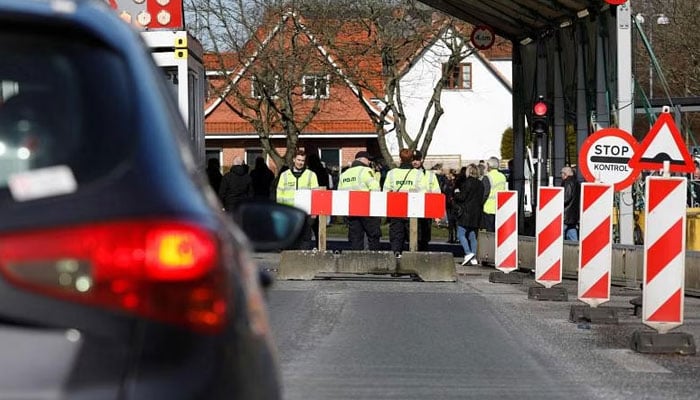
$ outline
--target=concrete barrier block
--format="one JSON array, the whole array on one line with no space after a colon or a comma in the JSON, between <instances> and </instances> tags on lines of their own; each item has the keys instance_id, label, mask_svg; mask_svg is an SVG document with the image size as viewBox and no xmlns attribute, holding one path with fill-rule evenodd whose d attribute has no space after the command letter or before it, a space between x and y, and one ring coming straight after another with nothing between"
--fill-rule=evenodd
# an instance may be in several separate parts
<instances>
[{"instance_id":1,"label":"concrete barrier block","mask_svg":"<svg viewBox=\"0 0 700 400\"><path fill-rule=\"evenodd\" d=\"M397 272L400 274L414 274L424 281L449 282L455 282L457 279L456 265L452 254L444 252L403 252L401 259L399 259Z\"/></svg>"},{"instance_id":2,"label":"concrete barrier block","mask_svg":"<svg viewBox=\"0 0 700 400\"><path fill-rule=\"evenodd\" d=\"M564 241L563 246L562 271L562 277L568 279L578 279L578 269L579 247L579 242L571 241Z\"/></svg>"},{"instance_id":3,"label":"concrete barrier block","mask_svg":"<svg viewBox=\"0 0 700 400\"><path fill-rule=\"evenodd\" d=\"M629 245L614 244L612 251L612 260L611 283L615 285L629 287L638 287L643 278L643 262L644 254L643 247L639 246Z\"/></svg>"},{"instance_id":4,"label":"concrete barrier block","mask_svg":"<svg viewBox=\"0 0 700 400\"><path fill-rule=\"evenodd\" d=\"M521 236L519 239L518 249L519 267L520 269L529 270L535 270L535 255L536 251L535 246L535 237L529 237Z\"/></svg>"},{"instance_id":5,"label":"concrete barrier block","mask_svg":"<svg viewBox=\"0 0 700 400\"><path fill-rule=\"evenodd\" d=\"M311 280L320 272L337 272L337 262L338 256L329 251L323 252L304 250L291 250L289 251L283 251L280 256L280 262L276 278L282 280Z\"/></svg>"},{"instance_id":6,"label":"concrete barrier block","mask_svg":"<svg viewBox=\"0 0 700 400\"><path fill-rule=\"evenodd\" d=\"M700 252L694 251L688 251L686 254L685 285L686 294L696 296L700 296Z\"/></svg>"},{"instance_id":7,"label":"concrete barrier block","mask_svg":"<svg viewBox=\"0 0 700 400\"><path fill-rule=\"evenodd\" d=\"M338 258L337 271L335 272L354 274L360 273L373 274L389 274L397 272L397 264L395 256L392 252L382 251L343 251Z\"/></svg>"},{"instance_id":8,"label":"concrete barrier block","mask_svg":"<svg viewBox=\"0 0 700 400\"><path fill-rule=\"evenodd\" d=\"M483 264L488 264L493 265L495 262L495 234L491 232L479 231L478 234L477 257L479 261Z\"/></svg>"}]
</instances>

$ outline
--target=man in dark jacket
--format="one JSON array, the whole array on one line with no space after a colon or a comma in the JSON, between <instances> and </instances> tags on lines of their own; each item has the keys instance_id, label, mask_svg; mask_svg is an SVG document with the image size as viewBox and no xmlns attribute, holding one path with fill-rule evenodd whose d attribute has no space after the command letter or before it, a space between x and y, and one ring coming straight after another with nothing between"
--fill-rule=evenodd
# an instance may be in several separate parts
<instances>
[{"instance_id":1,"label":"man in dark jacket","mask_svg":"<svg viewBox=\"0 0 700 400\"><path fill-rule=\"evenodd\" d=\"M563 213L564 233L564 238L567 240L578 241L578 227L580 215L579 203L580 189L579 183L571 167L562 167L561 173L562 179L562 185L564 188L564 209Z\"/></svg>"},{"instance_id":2,"label":"man in dark jacket","mask_svg":"<svg viewBox=\"0 0 700 400\"><path fill-rule=\"evenodd\" d=\"M273 172L269 168L262 157L258 156L255 161L255 167L250 173L253 188L254 196L265 198L270 198L270 193L271 185L275 177Z\"/></svg>"},{"instance_id":3,"label":"man in dark jacket","mask_svg":"<svg viewBox=\"0 0 700 400\"><path fill-rule=\"evenodd\" d=\"M220 186L222 178L222 173L221 175L219 161L217 158L209 158L207 164L207 168L206 170L209 182L211 186L215 193L218 193Z\"/></svg>"},{"instance_id":4,"label":"man in dark jacket","mask_svg":"<svg viewBox=\"0 0 700 400\"><path fill-rule=\"evenodd\" d=\"M237 156L233 161L233 165L229 172L224 175L219 190L219 196L226 212L232 212L238 202L245 199L253 196L252 180L243 165L242 158Z\"/></svg>"},{"instance_id":5,"label":"man in dark jacket","mask_svg":"<svg viewBox=\"0 0 700 400\"><path fill-rule=\"evenodd\" d=\"M454 189L454 202L453 206L456 210L457 225L457 237L464 250L465 255L462 265L478 265L478 261L476 257L477 249L477 234L482 218L482 203L485 189L483 183L478 179L479 173L478 168L476 164L469 164L464 171L465 175L458 178L459 186Z\"/></svg>"}]
</instances>

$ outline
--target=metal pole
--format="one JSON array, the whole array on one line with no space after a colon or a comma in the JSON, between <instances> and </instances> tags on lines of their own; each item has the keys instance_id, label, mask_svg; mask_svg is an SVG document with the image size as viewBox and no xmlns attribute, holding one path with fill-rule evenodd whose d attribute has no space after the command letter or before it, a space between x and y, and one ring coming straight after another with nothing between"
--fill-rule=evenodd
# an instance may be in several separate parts
<instances>
[{"instance_id":1,"label":"metal pole","mask_svg":"<svg viewBox=\"0 0 700 400\"><path fill-rule=\"evenodd\" d=\"M650 21L648 25L649 25L650 29L649 30L649 45L652 50L649 55L650 59L649 64L649 95L648 97L650 100L653 99L653 62L651 58L652 57L653 47L653 26L654 24Z\"/></svg>"},{"instance_id":2,"label":"metal pole","mask_svg":"<svg viewBox=\"0 0 700 400\"><path fill-rule=\"evenodd\" d=\"M632 133L634 108L632 76L631 29L631 10L628 1L622 5L617 7L617 31L618 97L617 107L619 116L619 129ZM619 230L621 244L634 244L633 229L634 231L633 201L631 189L627 188L620 193L620 207Z\"/></svg>"}]
</instances>

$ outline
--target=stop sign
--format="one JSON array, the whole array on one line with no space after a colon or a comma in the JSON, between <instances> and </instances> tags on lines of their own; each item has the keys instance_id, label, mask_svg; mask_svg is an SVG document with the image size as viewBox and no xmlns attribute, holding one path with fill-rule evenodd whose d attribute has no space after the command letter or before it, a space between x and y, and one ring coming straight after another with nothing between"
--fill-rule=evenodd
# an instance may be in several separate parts
<instances>
[{"instance_id":1,"label":"stop sign","mask_svg":"<svg viewBox=\"0 0 700 400\"><path fill-rule=\"evenodd\" d=\"M639 174L639 170L630 167L629 162L636 152L638 144L632 135L622 130L614 128L607 128L598 131L585 140L580 150L579 159L580 170L583 177L589 182L597 182L613 184L615 190L619 191L631 185Z\"/></svg>"}]
</instances>

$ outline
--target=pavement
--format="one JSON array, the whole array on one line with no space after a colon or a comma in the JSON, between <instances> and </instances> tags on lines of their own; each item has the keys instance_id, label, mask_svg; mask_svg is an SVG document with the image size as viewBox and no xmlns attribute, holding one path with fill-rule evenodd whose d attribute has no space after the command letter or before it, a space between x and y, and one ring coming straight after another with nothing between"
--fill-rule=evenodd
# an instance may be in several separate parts
<instances>
[{"instance_id":1,"label":"pavement","mask_svg":"<svg viewBox=\"0 0 700 400\"><path fill-rule=\"evenodd\" d=\"M475 265L462 266L463 252L460 244L452 244L433 241L430 245L430 251L451 252L454 257L456 270L458 277L458 284L466 284L478 288L485 293L493 291L501 287L505 290L522 292L525 299L528 299L528 291L530 287L541 287L534 280L534 273L522 271L512 272L523 276L523 283L517 284L489 283L489 275L497 270L493 266ZM639 313L635 315L634 300L639 298L642 294L640 287L628 287L612 286L611 291L611 299L598 308L614 308L619 319L620 328L629 338L635 329L652 331L641 324L641 309L638 309ZM696 344L700 341L700 297L686 296L684 300L684 324L671 332L684 332L695 338ZM578 285L577 280L565 279L557 286L566 289L568 296L568 301L560 302L529 300L536 309L554 307L560 310L560 314L565 320L572 306L585 306L585 304L577 299ZM254 253L253 257L260 267L268 271L274 276L280 261L280 253ZM349 247L346 240L335 238L328 240L327 246L330 251L341 251ZM383 241L381 250L389 250L387 241ZM584 323L581 329L588 329ZM367 279L377 279L376 275Z\"/></svg>"}]
</instances>

